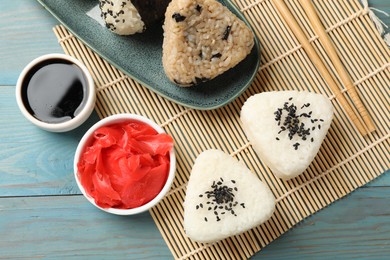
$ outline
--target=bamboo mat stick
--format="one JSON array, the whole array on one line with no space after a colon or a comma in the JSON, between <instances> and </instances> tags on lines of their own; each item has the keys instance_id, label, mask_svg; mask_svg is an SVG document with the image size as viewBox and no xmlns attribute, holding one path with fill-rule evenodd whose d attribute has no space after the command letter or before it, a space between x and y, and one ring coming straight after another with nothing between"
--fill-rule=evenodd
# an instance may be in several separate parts
<instances>
[{"instance_id":1,"label":"bamboo mat stick","mask_svg":"<svg viewBox=\"0 0 390 260\"><path fill-rule=\"evenodd\" d=\"M358 130L362 135L367 135L368 133L366 129L355 113L351 106L343 95L340 89L323 62L320 57L310 43L305 34L293 16L284 2L284 0L274 0L273 2L275 6L296 37L311 60L325 80L342 107Z\"/></svg>"},{"instance_id":2,"label":"bamboo mat stick","mask_svg":"<svg viewBox=\"0 0 390 260\"><path fill-rule=\"evenodd\" d=\"M308 17L313 28L315 32L319 38L332 63L340 77L345 87L361 116L369 131L371 132L375 131L375 127L373 122L359 96L353 83L351 78L343 65L340 59L335 47L333 43L326 32L321 22L317 12L311 0L301 0L302 6Z\"/></svg>"}]
</instances>

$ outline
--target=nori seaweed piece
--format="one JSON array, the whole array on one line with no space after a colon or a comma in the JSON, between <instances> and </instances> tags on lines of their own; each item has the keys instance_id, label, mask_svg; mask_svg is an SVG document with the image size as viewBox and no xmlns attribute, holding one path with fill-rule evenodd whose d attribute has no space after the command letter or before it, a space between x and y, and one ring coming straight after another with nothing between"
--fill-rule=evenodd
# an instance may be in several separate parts
<instances>
[{"instance_id":1,"label":"nori seaweed piece","mask_svg":"<svg viewBox=\"0 0 390 260\"><path fill-rule=\"evenodd\" d=\"M186 17L181 15L180 13L174 13L172 16L173 20L174 18L176 22L180 22L184 21Z\"/></svg>"},{"instance_id":2,"label":"nori seaweed piece","mask_svg":"<svg viewBox=\"0 0 390 260\"><path fill-rule=\"evenodd\" d=\"M227 40L229 36L231 30L231 26L227 26L225 30L224 35L223 34L222 40Z\"/></svg>"},{"instance_id":3,"label":"nori seaweed piece","mask_svg":"<svg viewBox=\"0 0 390 260\"><path fill-rule=\"evenodd\" d=\"M203 82L205 82L209 80L210 79L205 77L199 78L200 77L195 77L195 82L194 83L195 85L199 84Z\"/></svg>"},{"instance_id":4,"label":"nori seaweed piece","mask_svg":"<svg viewBox=\"0 0 390 260\"><path fill-rule=\"evenodd\" d=\"M135 6L139 13L143 22L144 22L146 27L152 26L154 24L163 21L167 7L171 0L131 0L132 4Z\"/></svg>"},{"instance_id":5,"label":"nori seaweed piece","mask_svg":"<svg viewBox=\"0 0 390 260\"><path fill-rule=\"evenodd\" d=\"M221 53L217 53L213 55L212 54L211 59L215 58L219 58L223 55Z\"/></svg>"}]
</instances>

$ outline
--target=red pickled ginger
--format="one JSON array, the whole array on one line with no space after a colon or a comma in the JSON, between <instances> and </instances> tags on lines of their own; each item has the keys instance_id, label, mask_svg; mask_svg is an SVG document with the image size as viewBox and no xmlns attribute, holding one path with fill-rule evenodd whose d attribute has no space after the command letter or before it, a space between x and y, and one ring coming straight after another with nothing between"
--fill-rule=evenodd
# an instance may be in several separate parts
<instances>
[{"instance_id":1,"label":"red pickled ginger","mask_svg":"<svg viewBox=\"0 0 390 260\"><path fill-rule=\"evenodd\" d=\"M92 139L81 155L78 164L78 177L87 194L94 198L96 204L103 208L110 208L128 209L142 206L156 197L163 187L167 179L170 166L169 152L173 147L173 141L172 137L164 133L157 133L157 131L145 123L133 120L129 122L115 124L101 127L94 132Z\"/></svg>"}]
</instances>

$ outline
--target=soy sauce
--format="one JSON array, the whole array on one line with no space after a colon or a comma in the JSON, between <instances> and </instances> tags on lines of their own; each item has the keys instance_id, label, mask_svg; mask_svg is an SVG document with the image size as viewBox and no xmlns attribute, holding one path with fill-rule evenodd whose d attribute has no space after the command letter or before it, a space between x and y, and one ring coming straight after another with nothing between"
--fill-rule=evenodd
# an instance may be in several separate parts
<instances>
[{"instance_id":1,"label":"soy sauce","mask_svg":"<svg viewBox=\"0 0 390 260\"><path fill-rule=\"evenodd\" d=\"M30 71L26 76L22 86L22 100L29 113L39 120L48 123L61 123L72 119L79 113L85 104L87 99L87 80L81 69L76 65L68 61L61 59L50 59L37 64Z\"/></svg>"}]
</instances>

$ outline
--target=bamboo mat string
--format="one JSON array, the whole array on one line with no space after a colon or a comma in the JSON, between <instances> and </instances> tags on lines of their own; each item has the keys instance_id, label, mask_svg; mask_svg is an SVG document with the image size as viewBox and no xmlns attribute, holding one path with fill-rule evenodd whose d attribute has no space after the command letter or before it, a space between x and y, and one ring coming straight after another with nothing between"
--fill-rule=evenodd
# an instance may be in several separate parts
<instances>
[{"instance_id":1,"label":"bamboo mat string","mask_svg":"<svg viewBox=\"0 0 390 260\"><path fill-rule=\"evenodd\" d=\"M55 27L54 31L60 44L66 53L80 59L92 73L97 90L96 111L101 118L114 114L126 112L144 115L155 121L174 137L177 160L176 177L171 189L161 203L149 211L175 259L247 259L304 219L370 181L390 168L390 159L388 155L390 148L390 69L390 52L371 20L369 13L376 10L369 9L368 4L361 5L357 0L346 1L342 0L323 2L319 0L313 1L324 24L325 30L345 59L345 67L351 77L377 128L376 132L363 137L356 131L334 95L305 53L302 46L290 32L274 7L274 0L233 0L251 24L262 46L260 68L251 86L233 102L217 110L203 111L184 107L160 97L108 63L88 48L62 26ZM185 198L187 184L193 163L199 153L210 148L221 149L243 163L270 188L276 199L276 211L267 222L244 233L215 243L203 244L191 241L185 234L183 227L183 202ZM305 90L323 93L334 105L335 113L333 122L317 156L305 172L296 178L286 181L276 178L258 157L243 131L240 120L241 107L248 97L257 93L278 90ZM325 62L336 81L341 82L318 38L307 21L302 6L296 0L286 0L287 5L296 18L308 37L309 42ZM348 91L344 88L339 91L344 95Z\"/></svg>"},{"instance_id":2,"label":"bamboo mat string","mask_svg":"<svg viewBox=\"0 0 390 260\"><path fill-rule=\"evenodd\" d=\"M387 16L390 16L389 14L383 11L376 8L370 7L368 5L368 0L361 0L362 3L365 8L369 10L369 16L372 21L374 24L377 30L380 35L383 35L383 38L387 45L390 47L390 33L385 34L385 32L384 27L388 28L388 26L384 23L375 15L374 11L381 13Z\"/></svg>"}]
</instances>

